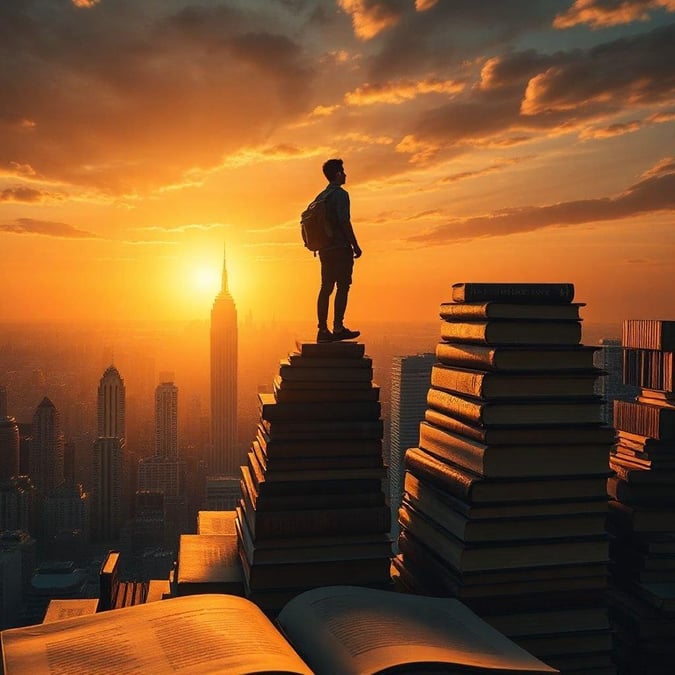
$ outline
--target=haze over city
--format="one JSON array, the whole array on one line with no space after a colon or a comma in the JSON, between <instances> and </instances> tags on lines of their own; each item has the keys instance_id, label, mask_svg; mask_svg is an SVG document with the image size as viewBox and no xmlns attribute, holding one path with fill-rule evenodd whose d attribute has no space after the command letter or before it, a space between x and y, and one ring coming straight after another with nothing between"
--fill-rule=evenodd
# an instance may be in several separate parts
<instances>
[{"instance_id":1,"label":"haze over city","mask_svg":"<svg viewBox=\"0 0 675 675\"><path fill-rule=\"evenodd\" d=\"M299 213L325 183L319 167L328 156L344 158L353 220L364 254L357 263L348 319L353 326L368 320L434 321L454 281L568 281L574 283L587 321L617 324L625 318L674 316L675 297L661 290L672 285L674 183L673 146L675 35L673 0L468 2L423 0L253 1L241 2L36 0L0 4L0 54L4 64L0 113L0 319L5 322L206 320L220 283L223 242L227 242L230 287L240 317L305 321L313 319L319 263L300 245Z\"/></svg>"}]
</instances>

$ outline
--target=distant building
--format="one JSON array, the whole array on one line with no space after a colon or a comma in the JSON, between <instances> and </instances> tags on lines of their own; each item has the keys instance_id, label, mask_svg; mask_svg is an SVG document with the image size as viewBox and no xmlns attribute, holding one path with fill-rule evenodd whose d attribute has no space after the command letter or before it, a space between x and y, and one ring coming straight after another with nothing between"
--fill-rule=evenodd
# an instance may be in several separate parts
<instances>
[{"instance_id":1,"label":"distant building","mask_svg":"<svg viewBox=\"0 0 675 675\"><path fill-rule=\"evenodd\" d=\"M239 479L229 476L213 476L209 475L206 480L206 501L205 510L214 511L232 510L239 504L239 500L241 493Z\"/></svg>"},{"instance_id":2,"label":"distant building","mask_svg":"<svg viewBox=\"0 0 675 675\"><path fill-rule=\"evenodd\" d=\"M24 530L33 534L35 531L36 505L36 491L29 476L16 476L0 484L0 532L9 531Z\"/></svg>"},{"instance_id":3,"label":"distant building","mask_svg":"<svg viewBox=\"0 0 675 675\"><path fill-rule=\"evenodd\" d=\"M99 383L97 401L97 407L98 437L126 439L126 391L124 381L117 369L112 364L105 371Z\"/></svg>"},{"instance_id":4,"label":"distant building","mask_svg":"<svg viewBox=\"0 0 675 675\"><path fill-rule=\"evenodd\" d=\"M32 438L30 446L30 475L33 483L40 494L47 495L64 480L64 440L60 425L59 413L49 398L45 397L36 410L33 418L32 433Z\"/></svg>"},{"instance_id":5,"label":"distant building","mask_svg":"<svg viewBox=\"0 0 675 675\"><path fill-rule=\"evenodd\" d=\"M178 390L173 382L161 382L155 390L155 437L154 456L160 458L173 460L177 459L178 451L177 421L178 417Z\"/></svg>"},{"instance_id":6,"label":"distant building","mask_svg":"<svg viewBox=\"0 0 675 675\"><path fill-rule=\"evenodd\" d=\"M0 481L5 481L19 474L20 464L20 448L19 427L14 417L2 416L0 413Z\"/></svg>"},{"instance_id":7,"label":"distant building","mask_svg":"<svg viewBox=\"0 0 675 675\"><path fill-rule=\"evenodd\" d=\"M47 530L53 540L66 532L69 538L85 543L89 540L90 515L89 508L89 496L83 489L82 485L64 482L45 499L44 514Z\"/></svg>"},{"instance_id":8,"label":"distant building","mask_svg":"<svg viewBox=\"0 0 675 675\"><path fill-rule=\"evenodd\" d=\"M393 358L391 374L390 444L389 457L390 504L392 513L392 535L396 535L398 531L397 514L403 492L404 464L404 457L406 449L418 446L419 436L419 424L424 418L427 396L430 385L431 369L436 360L433 352L415 355L397 356Z\"/></svg>"},{"instance_id":9,"label":"distant building","mask_svg":"<svg viewBox=\"0 0 675 675\"><path fill-rule=\"evenodd\" d=\"M104 373L99 383L97 402L98 439L93 443L91 506L91 536L96 541L116 541L126 516L125 495L125 482L126 392L124 382L119 372L114 366L110 366Z\"/></svg>"},{"instance_id":10,"label":"distant building","mask_svg":"<svg viewBox=\"0 0 675 675\"><path fill-rule=\"evenodd\" d=\"M238 352L238 332L236 307L228 289L226 263L224 258L221 290L214 302L211 314L210 349L211 399L211 440L208 461L208 471L210 475L220 475L239 476L239 466L245 463L245 453L237 450L237 374Z\"/></svg>"},{"instance_id":11,"label":"distant building","mask_svg":"<svg viewBox=\"0 0 675 675\"><path fill-rule=\"evenodd\" d=\"M21 552L17 549L0 549L0 628L5 629L20 625L20 612L22 604L22 561Z\"/></svg>"},{"instance_id":12,"label":"distant building","mask_svg":"<svg viewBox=\"0 0 675 675\"><path fill-rule=\"evenodd\" d=\"M606 374L597 380L595 389L597 394L603 397L602 414L603 422L609 425L613 425L613 400L633 400L639 393L639 387L623 384L623 354L624 350L621 344L621 340L617 338L604 338L599 341L600 348L594 355L594 365L598 368L603 370Z\"/></svg>"}]
</instances>

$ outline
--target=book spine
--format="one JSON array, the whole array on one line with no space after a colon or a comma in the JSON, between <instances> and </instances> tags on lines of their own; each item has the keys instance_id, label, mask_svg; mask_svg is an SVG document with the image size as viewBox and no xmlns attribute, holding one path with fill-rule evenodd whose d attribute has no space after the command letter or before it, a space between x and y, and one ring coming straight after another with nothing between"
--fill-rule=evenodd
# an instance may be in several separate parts
<instances>
[{"instance_id":1,"label":"book spine","mask_svg":"<svg viewBox=\"0 0 675 675\"><path fill-rule=\"evenodd\" d=\"M448 321L465 320L485 320L489 318L489 307L488 303L471 304L457 303L442 303L440 307L439 314L441 318Z\"/></svg>"},{"instance_id":2,"label":"book spine","mask_svg":"<svg viewBox=\"0 0 675 675\"><path fill-rule=\"evenodd\" d=\"M675 351L675 321L649 320L625 320L622 326L622 345L629 348L659 350L666 351Z\"/></svg>"},{"instance_id":3,"label":"book spine","mask_svg":"<svg viewBox=\"0 0 675 675\"><path fill-rule=\"evenodd\" d=\"M435 353L439 362L446 365L491 370L496 369L495 349L484 345L456 344L445 342L441 342L437 344Z\"/></svg>"},{"instance_id":4,"label":"book spine","mask_svg":"<svg viewBox=\"0 0 675 675\"><path fill-rule=\"evenodd\" d=\"M445 391L431 387L427 393L427 404L433 409L447 413L458 418L463 421L467 421L475 425L480 425L482 421L483 406L480 402L468 400Z\"/></svg>"},{"instance_id":5,"label":"book spine","mask_svg":"<svg viewBox=\"0 0 675 675\"><path fill-rule=\"evenodd\" d=\"M442 459L447 460L466 468L478 474L484 474L484 458L487 447L479 442L442 430L423 421L420 425L420 434L419 447Z\"/></svg>"},{"instance_id":6,"label":"book spine","mask_svg":"<svg viewBox=\"0 0 675 675\"><path fill-rule=\"evenodd\" d=\"M256 512L251 514L251 519L254 523L253 532L256 537L318 536L323 535L384 533L390 530L390 510L388 506L375 507L301 510L296 511Z\"/></svg>"},{"instance_id":7,"label":"book spine","mask_svg":"<svg viewBox=\"0 0 675 675\"><path fill-rule=\"evenodd\" d=\"M672 393L675 380L675 363L673 359L673 352L626 348L623 351L623 383L630 386Z\"/></svg>"},{"instance_id":8,"label":"book spine","mask_svg":"<svg viewBox=\"0 0 675 675\"><path fill-rule=\"evenodd\" d=\"M614 424L617 430L625 431L660 440L675 440L675 408L662 407L630 401L624 401L616 400L613 407L614 411Z\"/></svg>"},{"instance_id":9,"label":"book spine","mask_svg":"<svg viewBox=\"0 0 675 675\"><path fill-rule=\"evenodd\" d=\"M460 500L468 502L471 497L472 485L475 479L458 468L447 464L419 448L411 448L406 451L404 459L405 468L416 477L421 480L426 481Z\"/></svg>"},{"instance_id":10,"label":"book spine","mask_svg":"<svg viewBox=\"0 0 675 675\"><path fill-rule=\"evenodd\" d=\"M486 436L486 432L484 428L471 426L454 417L446 415L434 409L427 408L425 412L425 421L454 433L459 434L477 441L485 442Z\"/></svg>"},{"instance_id":11,"label":"book spine","mask_svg":"<svg viewBox=\"0 0 675 675\"><path fill-rule=\"evenodd\" d=\"M433 366L431 376L431 385L434 387L467 395L477 398L482 398L486 395L485 386L486 373L443 366Z\"/></svg>"},{"instance_id":12,"label":"book spine","mask_svg":"<svg viewBox=\"0 0 675 675\"><path fill-rule=\"evenodd\" d=\"M452 297L453 301L462 303L498 301L514 303L571 303L574 297L574 285L570 283L458 283L452 285Z\"/></svg>"}]
</instances>

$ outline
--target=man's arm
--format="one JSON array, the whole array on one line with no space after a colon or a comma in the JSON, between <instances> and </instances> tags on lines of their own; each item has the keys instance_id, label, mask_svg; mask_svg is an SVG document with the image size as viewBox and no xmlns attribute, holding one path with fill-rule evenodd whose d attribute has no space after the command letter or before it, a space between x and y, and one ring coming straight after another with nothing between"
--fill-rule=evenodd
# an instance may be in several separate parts
<instances>
[{"instance_id":1,"label":"man's arm","mask_svg":"<svg viewBox=\"0 0 675 675\"><path fill-rule=\"evenodd\" d=\"M352 248L354 257L358 258L362 255L362 251L359 245L354 232L350 217L350 202L348 193L344 190L338 190L337 213L338 222Z\"/></svg>"}]
</instances>

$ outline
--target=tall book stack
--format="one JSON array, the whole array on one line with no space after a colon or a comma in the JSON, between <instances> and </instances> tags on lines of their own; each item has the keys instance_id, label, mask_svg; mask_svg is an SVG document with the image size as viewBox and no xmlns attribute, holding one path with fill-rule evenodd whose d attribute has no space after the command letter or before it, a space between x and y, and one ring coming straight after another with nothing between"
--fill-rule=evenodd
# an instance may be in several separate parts
<instances>
[{"instance_id":1,"label":"tall book stack","mask_svg":"<svg viewBox=\"0 0 675 675\"><path fill-rule=\"evenodd\" d=\"M454 284L451 302L441 304L441 340L437 346L424 420L420 425L419 447L406 451L403 503L400 512L399 555L392 561L392 574L398 586L412 592L458 597L504 634L541 659L564 672L613 673L611 637L605 595L608 583L608 542L606 532L608 458L615 431L601 424L601 401L594 393L594 383L601 372L593 367L594 348L581 345L580 303L572 303L574 291L572 284L465 284Z\"/></svg>"},{"instance_id":2,"label":"tall book stack","mask_svg":"<svg viewBox=\"0 0 675 675\"><path fill-rule=\"evenodd\" d=\"M390 586L390 513L381 484L386 475L382 454L383 427L378 387L372 383L372 362L361 343L354 342L333 343L297 343L298 350L280 364L279 376L274 380L274 394L259 394L260 422L245 465L241 469L241 498L236 520L239 548L247 596L268 613L273 613L298 592L323 585L348 584L383 588Z\"/></svg>"},{"instance_id":3,"label":"tall book stack","mask_svg":"<svg viewBox=\"0 0 675 675\"><path fill-rule=\"evenodd\" d=\"M613 538L610 544L612 580L611 607L620 654L628 666L626 672L672 673L675 654L675 396L673 355L675 351L675 321L629 320L623 323L622 344L624 348L624 382L639 387L641 392L636 401L614 401L614 418L617 431L617 442L609 461L614 473L608 480L608 492L611 498L608 526Z\"/></svg>"}]
</instances>

